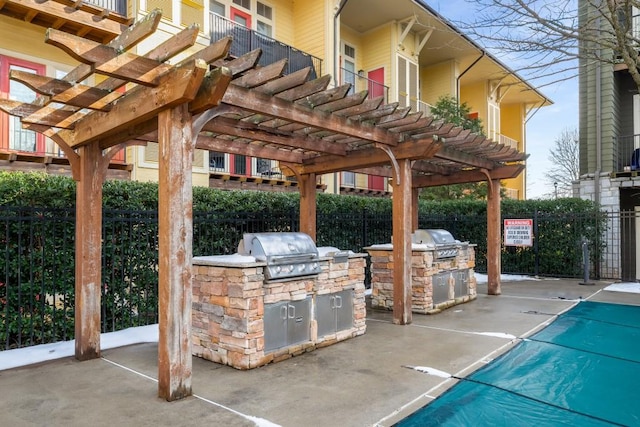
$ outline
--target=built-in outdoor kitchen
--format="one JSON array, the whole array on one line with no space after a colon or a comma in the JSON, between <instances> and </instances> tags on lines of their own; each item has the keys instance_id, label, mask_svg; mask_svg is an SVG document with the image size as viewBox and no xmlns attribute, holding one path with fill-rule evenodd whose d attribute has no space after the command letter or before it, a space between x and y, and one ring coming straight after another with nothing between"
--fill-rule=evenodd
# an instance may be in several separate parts
<instances>
[{"instance_id":1,"label":"built-in outdoor kitchen","mask_svg":"<svg viewBox=\"0 0 640 427\"><path fill-rule=\"evenodd\" d=\"M330 247L317 247L308 234L294 232L270 233L245 233L236 254L199 257L193 258L193 354L208 360L242 369L250 369L281 360L348 339L365 333L365 276L366 254L359 254Z\"/></svg>"},{"instance_id":2,"label":"built-in outdoor kitchen","mask_svg":"<svg viewBox=\"0 0 640 427\"><path fill-rule=\"evenodd\" d=\"M411 306L414 313L435 314L449 307L476 299L476 281L474 273L475 261L475 244L457 241L449 231L440 229L418 229L412 235L411 268ZM375 309L393 309L393 246L389 244L379 244L365 248L371 257L371 306Z\"/></svg>"}]
</instances>

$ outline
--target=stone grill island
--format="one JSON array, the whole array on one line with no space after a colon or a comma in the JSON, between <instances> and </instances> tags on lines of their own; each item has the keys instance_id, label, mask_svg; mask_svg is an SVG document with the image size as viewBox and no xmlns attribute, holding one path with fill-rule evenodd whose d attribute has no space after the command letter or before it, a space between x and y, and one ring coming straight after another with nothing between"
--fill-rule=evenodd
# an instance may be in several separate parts
<instances>
[{"instance_id":1,"label":"stone grill island","mask_svg":"<svg viewBox=\"0 0 640 427\"><path fill-rule=\"evenodd\" d=\"M315 247L309 236L302 233L258 233L245 236L239 247L239 253L232 255L193 257L193 309L192 313L193 355L244 370L275 362L364 334L366 329L365 280L366 255L342 251L332 247ZM291 253L290 260L283 259L283 255L268 253L272 251L282 251L282 242ZM268 247L276 241L281 249ZM264 246L246 249L252 244Z\"/></svg>"},{"instance_id":2,"label":"stone grill island","mask_svg":"<svg viewBox=\"0 0 640 427\"><path fill-rule=\"evenodd\" d=\"M423 314L434 314L452 306L474 300L477 296L477 286L474 272L475 262L475 245L455 240L446 230L417 230L412 234L411 288L411 302L412 312ZM379 244L365 248L371 258L371 305L373 309L393 310L393 244Z\"/></svg>"}]
</instances>

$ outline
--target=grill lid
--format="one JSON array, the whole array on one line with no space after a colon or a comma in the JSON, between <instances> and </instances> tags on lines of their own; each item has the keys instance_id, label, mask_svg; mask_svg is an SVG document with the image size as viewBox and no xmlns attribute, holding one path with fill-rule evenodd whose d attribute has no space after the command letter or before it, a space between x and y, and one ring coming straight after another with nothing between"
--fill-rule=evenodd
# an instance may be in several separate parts
<instances>
[{"instance_id":1,"label":"grill lid","mask_svg":"<svg viewBox=\"0 0 640 427\"><path fill-rule=\"evenodd\" d=\"M319 255L314 242L308 234L297 232L270 232L266 233L245 233L238 247L238 254L252 256L259 261L264 261L268 264L265 273L267 279L277 279L317 274L321 271L318 263Z\"/></svg>"},{"instance_id":2,"label":"grill lid","mask_svg":"<svg viewBox=\"0 0 640 427\"><path fill-rule=\"evenodd\" d=\"M417 229L412 235L412 243L425 244L433 246L452 245L459 243L452 235L449 231L442 229Z\"/></svg>"}]
</instances>

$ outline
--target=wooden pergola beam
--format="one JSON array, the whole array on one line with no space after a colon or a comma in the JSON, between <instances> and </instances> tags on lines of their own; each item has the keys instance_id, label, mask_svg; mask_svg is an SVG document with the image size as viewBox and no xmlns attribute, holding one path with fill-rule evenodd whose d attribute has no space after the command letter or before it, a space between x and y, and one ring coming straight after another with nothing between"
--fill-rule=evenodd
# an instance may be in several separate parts
<instances>
[{"instance_id":1,"label":"wooden pergola beam","mask_svg":"<svg viewBox=\"0 0 640 427\"><path fill-rule=\"evenodd\" d=\"M72 21L88 28L98 30L109 33L114 37L120 34L126 27L125 25L115 21L107 19L97 20L95 14L81 10L73 10L71 13L66 5L55 1L47 1L43 2L28 0L3 0L3 4L18 6L31 9L37 13L41 13L51 16L66 16L68 20Z\"/></svg>"},{"instance_id":2,"label":"wooden pergola beam","mask_svg":"<svg viewBox=\"0 0 640 427\"><path fill-rule=\"evenodd\" d=\"M266 146L255 145L244 142L235 142L230 140L203 135L197 136L196 148L206 150L226 153L243 155L252 157L263 158L285 162L300 163L302 160L302 153Z\"/></svg>"},{"instance_id":3,"label":"wooden pergola beam","mask_svg":"<svg viewBox=\"0 0 640 427\"><path fill-rule=\"evenodd\" d=\"M301 148L305 150L334 154L341 156L345 156L347 152L345 147L340 145L328 142L318 138L310 137L302 137L290 132L286 132L271 128L264 127L245 121L235 120L222 117L216 117L210 121L203 127L203 131L207 131L215 133L231 135L252 140L258 140L297 149Z\"/></svg>"},{"instance_id":4,"label":"wooden pergola beam","mask_svg":"<svg viewBox=\"0 0 640 427\"><path fill-rule=\"evenodd\" d=\"M433 156L436 158L441 159L472 167L481 168L489 170L495 168L498 164L495 162L481 157L473 156L464 152L444 146Z\"/></svg>"},{"instance_id":5,"label":"wooden pergola beam","mask_svg":"<svg viewBox=\"0 0 640 427\"><path fill-rule=\"evenodd\" d=\"M483 181L487 180L487 175L480 171L476 170L455 171L446 176L438 175L419 176L413 178L413 186L417 188L466 183ZM525 165L518 164L498 167L488 172L491 179L496 180L515 178L525 169Z\"/></svg>"},{"instance_id":6,"label":"wooden pergola beam","mask_svg":"<svg viewBox=\"0 0 640 427\"><path fill-rule=\"evenodd\" d=\"M77 121L75 131L63 130L58 133L61 138L66 141L71 148L76 148L90 143L97 140L102 140L101 147L106 148L124 141L110 141L110 136L120 133L124 130L153 118L160 112L168 108L190 101L195 97L206 72L207 66L202 60L196 60L190 63L174 69L162 76L158 86L152 88L140 86L134 89L125 97L115 104L110 112L94 112Z\"/></svg>"},{"instance_id":7,"label":"wooden pergola beam","mask_svg":"<svg viewBox=\"0 0 640 427\"><path fill-rule=\"evenodd\" d=\"M243 108L254 113L274 116L288 121L322 129L330 129L335 132L391 146L399 144L400 136L388 133L383 129L352 122L344 118L326 113L322 114L276 97L272 97L258 92L230 85L222 100L222 104Z\"/></svg>"},{"instance_id":8,"label":"wooden pergola beam","mask_svg":"<svg viewBox=\"0 0 640 427\"><path fill-rule=\"evenodd\" d=\"M344 157L334 156L320 156L306 160L300 168L301 173L313 173L320 174L378 166L390 163L389 156L381 150L376 148L355 151ZM396 159L409 159L407 160L422 159L432 157L440 148L440 144L431 139L425 139L418 141L412 141L404 142L392 149L392 151Z\"/></svg>"}]
</instances>

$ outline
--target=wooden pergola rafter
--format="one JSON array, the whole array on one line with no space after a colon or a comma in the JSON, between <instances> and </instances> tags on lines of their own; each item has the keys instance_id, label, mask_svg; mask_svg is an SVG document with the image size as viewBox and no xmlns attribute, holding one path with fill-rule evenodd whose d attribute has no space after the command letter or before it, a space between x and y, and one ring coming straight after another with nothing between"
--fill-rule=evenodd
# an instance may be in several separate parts
<instances>
[{"instance_id":1,"label":"wooden pergola rafter","mask_svg":"<svg viewBox=\"0 0 640 427\"><path fill-rule=\"evenodd\" d=\"M301 197L301 230L316 238L316 175L341 171L368 171L393 178L394 322L401 324L411 323L411 233L417 225L417 187L488 180L489 184L489 293L500 294L499 180L519 174L526 156L516 150L394 103L384 104L382 98L368 99L366 92L350 93L350 85L329 88L330 76L309 79L313 71L308 67L283 76L285 60L259 67L260 50L235 58L227 57L232 40L227 38L216 41L180 62L171 60L194 45L198 29L192 25L143 55L130 50L155 31L162 14L155 10L104 45L50 28L45 39L82 63L60 80L13 71L10 78L24 83L41 95L31 105L0 99L0 109L21 119L24 126L51 137L69 157L74 179L78 182L76 228L76 358L85 359L99 357L100 321L102 185L111 156L125 146L159 142L159 295L160 299L159 394L170 401L191 394L191 304L192 210L191 175L193 152L195 148L280 160L283 166L298 178ZM106 77L94 86L80 82L95 74Z\"/></svg>"}]
</instances>

